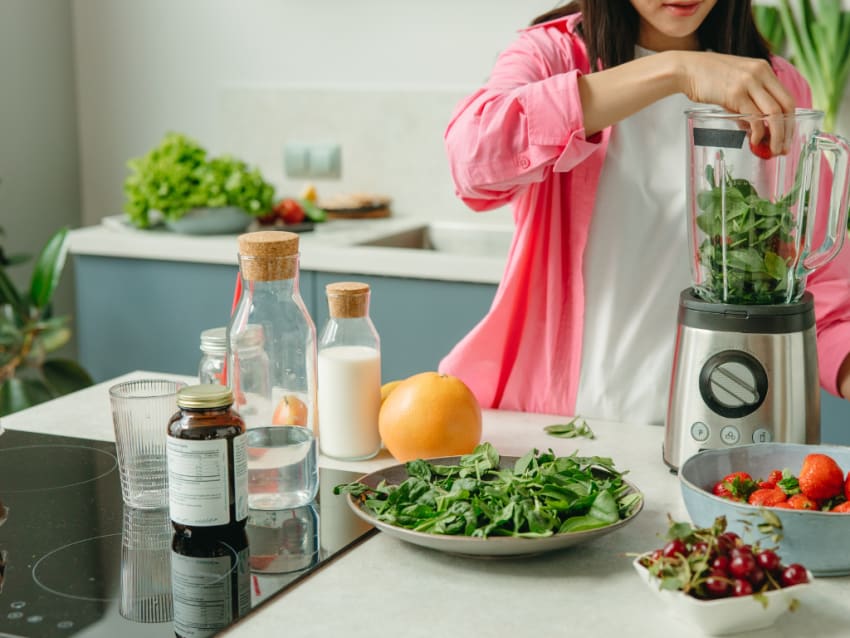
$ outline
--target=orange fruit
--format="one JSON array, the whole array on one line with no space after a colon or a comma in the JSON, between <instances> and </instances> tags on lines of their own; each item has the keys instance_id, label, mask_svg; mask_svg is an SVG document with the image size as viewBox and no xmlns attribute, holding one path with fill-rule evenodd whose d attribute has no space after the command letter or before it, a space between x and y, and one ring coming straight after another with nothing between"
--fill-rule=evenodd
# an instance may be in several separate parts
<instances>
[{"instance_id":1,"label":"orange fruit","mask_svg":"<svg viewBox=\"0 0 850 638\"><path fill-rule=\"evenodd\" d=\"M286 395L279 403L273 415L272 420L272 425L291 425L306 426L308 419L308 412L306 404L297 397L293 395Z\"/></svg>"},{"instance_id":2,"label":"orange fruit","mask_svg":"<svg viewBox=\"0 0 850 638\"><path fill-rule=\"evenodd\" d=\"M389 394L403 381L401 380L395 380L386 383L381 386L381 400L382 404Z\"/></svg>"},{"instance_id":3,"label":"orange fruit","mask_svg":"<svg viewBox=\"0 0 850 638\"><path fill-rule=\"evenodd\" d=\"M432 372L422 372L401 381L383 401L379 414L379 431L385 447L400 462L423 458L460 455L472 452L481 439L482 420L480 405L471 390L458 377Z\"/></svg>"}]
</instances>

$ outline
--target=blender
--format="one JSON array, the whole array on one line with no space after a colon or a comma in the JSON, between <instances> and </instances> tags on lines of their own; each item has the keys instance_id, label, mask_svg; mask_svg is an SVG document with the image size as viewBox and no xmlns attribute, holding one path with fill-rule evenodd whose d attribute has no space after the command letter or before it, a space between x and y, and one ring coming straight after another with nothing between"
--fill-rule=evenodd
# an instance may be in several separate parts
<instances>
[{"instance_id":1,"label":"blender","mask_svg":"<svg viewBox=\"0 0 850 638\"><path fill-rule=\"evenodd\" d=\"M820 396L813 296L805 290L807 276L834 258L842 246L847 226L850 144L843 138L820 131L822 112L798 109L795 113L775 116L743 116L712 107L687 110L687 218L692 287L681 292L663 449L663 461L675 471L686 458L702 450L765 442L819 443L820 437ZM783 139L783 154L773 156L769 147L770 137ZM764 141L755 145L753 131L764 132Z\"/></svg>"}]
</instances>

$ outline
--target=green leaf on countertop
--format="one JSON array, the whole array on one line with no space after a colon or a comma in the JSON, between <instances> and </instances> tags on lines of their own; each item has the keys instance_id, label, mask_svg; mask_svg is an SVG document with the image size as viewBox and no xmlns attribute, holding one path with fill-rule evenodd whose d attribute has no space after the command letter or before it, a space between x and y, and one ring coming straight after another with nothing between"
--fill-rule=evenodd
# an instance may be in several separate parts
<instances>
[{"instance_id":1,"label":"green leaf on countertop","mask_svg":"<svg viewBox=\"0 0 850 638\"><path fill-rule=\"evenodd\" d=\"M327 212L308 199L302 199L298 201L301 205L305 215L310 221L317 222L321 222L325 221L327 217Z\"/></svg>"},{"instance_id":2,"label":"green leaf on countertop","mask_svg":"<svg viewBox=\"0 0 850 638\"><path fill-rule=\"evenodd\" d=\"M569 422L562 424L553 424L544 427L544 431L553 436L561 438L573 438L582 437L591 439L595 439L595 435L585 420L580 417L575 417Z\"/></svg>"}]
</instances>

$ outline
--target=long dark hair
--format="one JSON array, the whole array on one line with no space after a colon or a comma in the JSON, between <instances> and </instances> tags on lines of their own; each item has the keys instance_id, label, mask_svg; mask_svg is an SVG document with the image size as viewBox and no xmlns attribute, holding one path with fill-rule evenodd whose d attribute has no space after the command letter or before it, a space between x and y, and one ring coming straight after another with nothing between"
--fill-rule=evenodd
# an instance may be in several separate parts
<instances>
[{"instance_id":1,"label":"long dark hair","mask_svg":"<svg viewBox=\"0 0 850 638\"><path fill-rule=\"evenodd\" d=\"M535 25L576 13L582 13L580 32L586 43L590 61L599 60L603 68L609 68L632 60L639 33L640 16L629 1L617 0L577 0L554 9L535 18L531 24ZM720 53L766 59L770 58L769 46L759 32L755 24L750 0L719 0L696 32L701 47Z\"/></svg>"}]
</instances>

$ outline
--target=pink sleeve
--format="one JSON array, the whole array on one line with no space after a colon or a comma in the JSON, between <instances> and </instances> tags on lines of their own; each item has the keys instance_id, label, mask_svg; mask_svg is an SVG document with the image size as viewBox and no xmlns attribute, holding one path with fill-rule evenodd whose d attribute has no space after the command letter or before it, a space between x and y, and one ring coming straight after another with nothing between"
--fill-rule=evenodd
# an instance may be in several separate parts
<instances>
[{"instance_id":1,"label":"pink sleeve","mask_svg":"<svg viewBox=\"0 0 850 638\"><path fill-rule=\"evenodd\" d=\"M597 148L596 141L585 137L577 80L582 73L574 58L576 36L559 30L533 29L522 33L517 41L499 56L491 77L485 86L464 100L456 110L445 133L445 143L451 170L458 195L474 210L485 210L504 205L529 184L543 181L551 171L569 171Z\"/></svg>"},{"instance_id":2,"label":"pink sleeve","mask_svg":"<svg viewBox=\"0 0 850 638\"><path fill-rule=\"evenodd\" d=\"M833 260L810 275L806 287L814 296L820 381L823 388L839 397L837 379L839 368L850 351L850 241L845 240L842 248ZM783 58L773 58L773 65L778 77L796 98L798 107L811 109L811 94L809 85L794 67ZM823 211L817 218L817 228L813 238L815 248L819 245L824 235L827 217L825 208L829 194L825 189L820 189L819 210Z\"/></svg>"}]
</instances>

